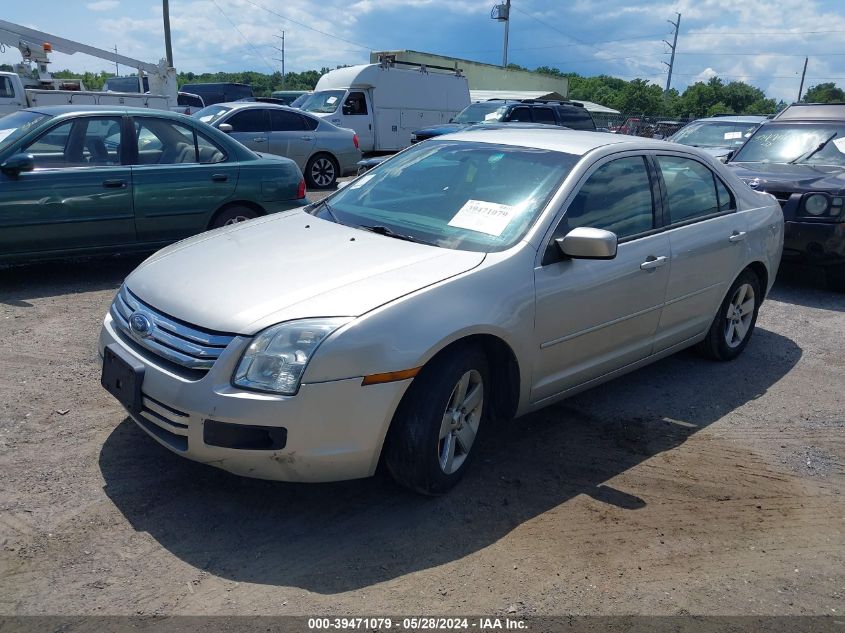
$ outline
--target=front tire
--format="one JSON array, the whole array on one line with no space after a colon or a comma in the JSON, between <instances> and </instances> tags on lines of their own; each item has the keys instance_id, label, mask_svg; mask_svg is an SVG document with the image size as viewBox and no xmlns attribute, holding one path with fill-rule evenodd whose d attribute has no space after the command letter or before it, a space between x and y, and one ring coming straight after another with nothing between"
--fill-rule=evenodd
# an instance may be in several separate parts
<instances>
[{"instance_id":1,"label":"front tire","mask_svg":"<svg viewBox=\"0 0 845 633\"><path fill-rule=\"evenodd\" d=\"M756 324L758 312L762 299L762 292L759 279L751 270L744 270L730 288L718 311L704 340L696 348L704 356L715 360L726 361L733 360L739 356L748 344Z\"/></svg>"},{"instance_id":2,"label":"front tire","mask_svg":"<svg viewBox=\"0 0 845 633\"><path fill-rule=\"evenodd\" d=\"M396 412L385 446L385 463L392 476L399 484L426 495L442 494L456 485L467 470L475 454L479 433L483 431L488 417L490 380L487 358L478 347L460 347L447 352L427 364L414 380Z\"/></svg>"},{"instance_id":3,"label":"front tire","mask_svg":"<svg viewBox=\"0 0 845 633\"><path fill-rule=\"evenodd\" d=\"M335 160L327 154L317 154L309 159L306 165L305 175L309 188L321 190L330 189L336 187L339 169Z\"/></svg>"}]
</instances>

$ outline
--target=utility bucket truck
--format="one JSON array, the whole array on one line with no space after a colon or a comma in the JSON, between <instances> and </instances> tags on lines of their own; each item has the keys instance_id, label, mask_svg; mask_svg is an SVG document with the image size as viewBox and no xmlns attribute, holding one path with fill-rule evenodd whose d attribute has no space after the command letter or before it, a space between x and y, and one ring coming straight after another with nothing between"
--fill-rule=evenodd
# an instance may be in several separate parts
<instances>
[{"instance_id":1,"label":"utility bucket truck","mask_svg":"<svg viewBox=\"0 0 845 633\"><path fill-rule=\"evenodd\" d=\"M163 60L156 64L138 60L6 21L0 19L0 45L18 48L24 61L16 67L17 73L0 72L0 116L28 107L67 104L90 105L122 105L166 110L177 109L177 89L176 71ZM54 80L47 68L49 61L48 54L53 51L68 54L82 53L137 69L139 82L147 75L150 90L148 94L55 89L62 84Z\"/></svg>"}]
</instances>

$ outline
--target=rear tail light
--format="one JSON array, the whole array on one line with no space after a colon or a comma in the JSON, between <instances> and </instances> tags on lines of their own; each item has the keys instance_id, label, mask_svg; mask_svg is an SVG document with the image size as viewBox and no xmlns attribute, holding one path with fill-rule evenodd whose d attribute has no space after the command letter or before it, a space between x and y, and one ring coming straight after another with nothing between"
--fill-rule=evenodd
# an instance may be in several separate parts
<instances>
[{"instance_id":1,"label":"rear tail light","mask_svg":"<svg viewBox=\"0 0 845 633\"><path fill-rule=\"evenodd\" d=\"M306 194L306 183L304 178L300 180L297 191L297 198L300 199L305 198Z\"/></svg>"},{"instance_id":2,"label":"rear tail light","mask_svg":"<svg viewBox=\"0 0 845 633\"><path fill-rule=\"evenodd\" d=\"M358 149L359 147L359 141L358 136L359 135L355 134L353 136L353 143L355 148Z\"/></svg>"}]
</instances>

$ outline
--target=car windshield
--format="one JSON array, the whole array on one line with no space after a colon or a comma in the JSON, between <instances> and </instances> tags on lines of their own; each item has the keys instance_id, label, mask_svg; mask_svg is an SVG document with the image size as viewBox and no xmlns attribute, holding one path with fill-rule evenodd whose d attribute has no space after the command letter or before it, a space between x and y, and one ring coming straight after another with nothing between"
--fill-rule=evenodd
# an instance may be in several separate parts
<instances>
[{"instance_id":1,"label":"car windshield","mask_svg":"<svg viewBox=\"0 0 845 633\"><path fill-rule=\"evenodd\" d=\"M455 123L468 124L493 121L500 121L506 109L500 102L483 102L472 104L468 106L457 115L453 120Z\"/></svg>"},{"instance_id":2,"label":"car windshield","mask_svg":"<svg viewBox=\"0 0 845 633\"><path fill-rule=\"evenodd\" d=\"M291 102L290 107L296 108L300 108L301 106L311 95L310 93L306 93L301 95L295 99Z\"/></svg>"},{"instance_id":3,"label":"car windshield","mask_svg":"<svg viewBox=\"0 0 845 633\"><path fill-rule=\"evenodd\" d=\"M193 116L203 122L209 124L213 124L219 119L231 110L231 108L224 107L217 105L212 105L201 109L194 113Z\"/></svg>"},{"instance_id":4,"label":"car windshield","mask_svg":"<svg viewBox=\"0 0 845 633\"><path fill-rule=\"evenodd\" d=\"M819 165L828 165L845 166L845 123L833 122L808 124L792 123L777 123L765 124L753 134L730 162L797 163ZM820 145L829 139L823 148L819 149Z\"/></svg>"},{"instance_id":5,"label":"car windshield","mask_svg":"<svg viewBox=\"0 0 845 633\"><path fill-rule=\"evenodd\" d=\"M308 112L321 113L332 113L336 111L346 91L344 90L327 90L312 93L301 105L300 109Z\"/></svg>"},{"instance_id":6,"label":"car windshield","mask_svg":"<svg viewBox=\"0 0 845 633\"><path fill-rule=\"evenodd\" d=\"M683 128L673 135L669 141L699 147L739 147L760 123L746 123L723 121L717 122L693 122Z\"/></svg>"},{"instance_id":7,"label":"car windshield","mask_svg":"<svg viewBox=\"0 0 845 633\"><path fill-rule=\"evenodd\" d=\"M0 118L0 150L4 149L22 137L39 124L50 117L47 115L31 111L19 111Z\"/></svg>"},{"instance_id":8,"label":"car windshield","mask_svg":"<svg viewBox=\"0 0 845 633\"><path fill-rule=\"evenodd\" d=\"M409 149L370 171L334 195L325 203L314 204L312 214L352 226L375 228L380 232L449 249L489 252L504 250L517 242L526 233L556 189L580 158L576 155L542 149L460 141L433 141Z\"/></svg>"}]
</instances>

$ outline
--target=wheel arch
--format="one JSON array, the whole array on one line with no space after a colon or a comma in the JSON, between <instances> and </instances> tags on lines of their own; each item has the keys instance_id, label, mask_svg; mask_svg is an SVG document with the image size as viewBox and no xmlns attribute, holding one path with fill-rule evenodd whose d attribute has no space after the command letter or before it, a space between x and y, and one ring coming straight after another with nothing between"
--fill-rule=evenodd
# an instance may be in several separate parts
<instances>
[{"instance_id":1,"label":"wheel arch","mask_svg":"<svg viewBox=\"0 0 845 633\"><path fill-rule=\"evenodd\" d=\"M744 270L749 270L757 276L760 282L763 297L766 297L769 287L769 274L768 269L762 261L756 260L747 265Z\"/></svg>"},{"instance_id":2,"label":"wheel arch","mask_svg":"<svg viewBox=\"0 0 845 633\"><path fill-rule=\"evenodd\" d=\"M233 201L228 201L216 209L211 215L206 226L207 229L211 227L218 216L225 211L231 208L240 206L248 208L256 212L260 216L266 215L267 211L260 205L252 201L246 200L231 200Z\"/></svg>"}]
</instances>

